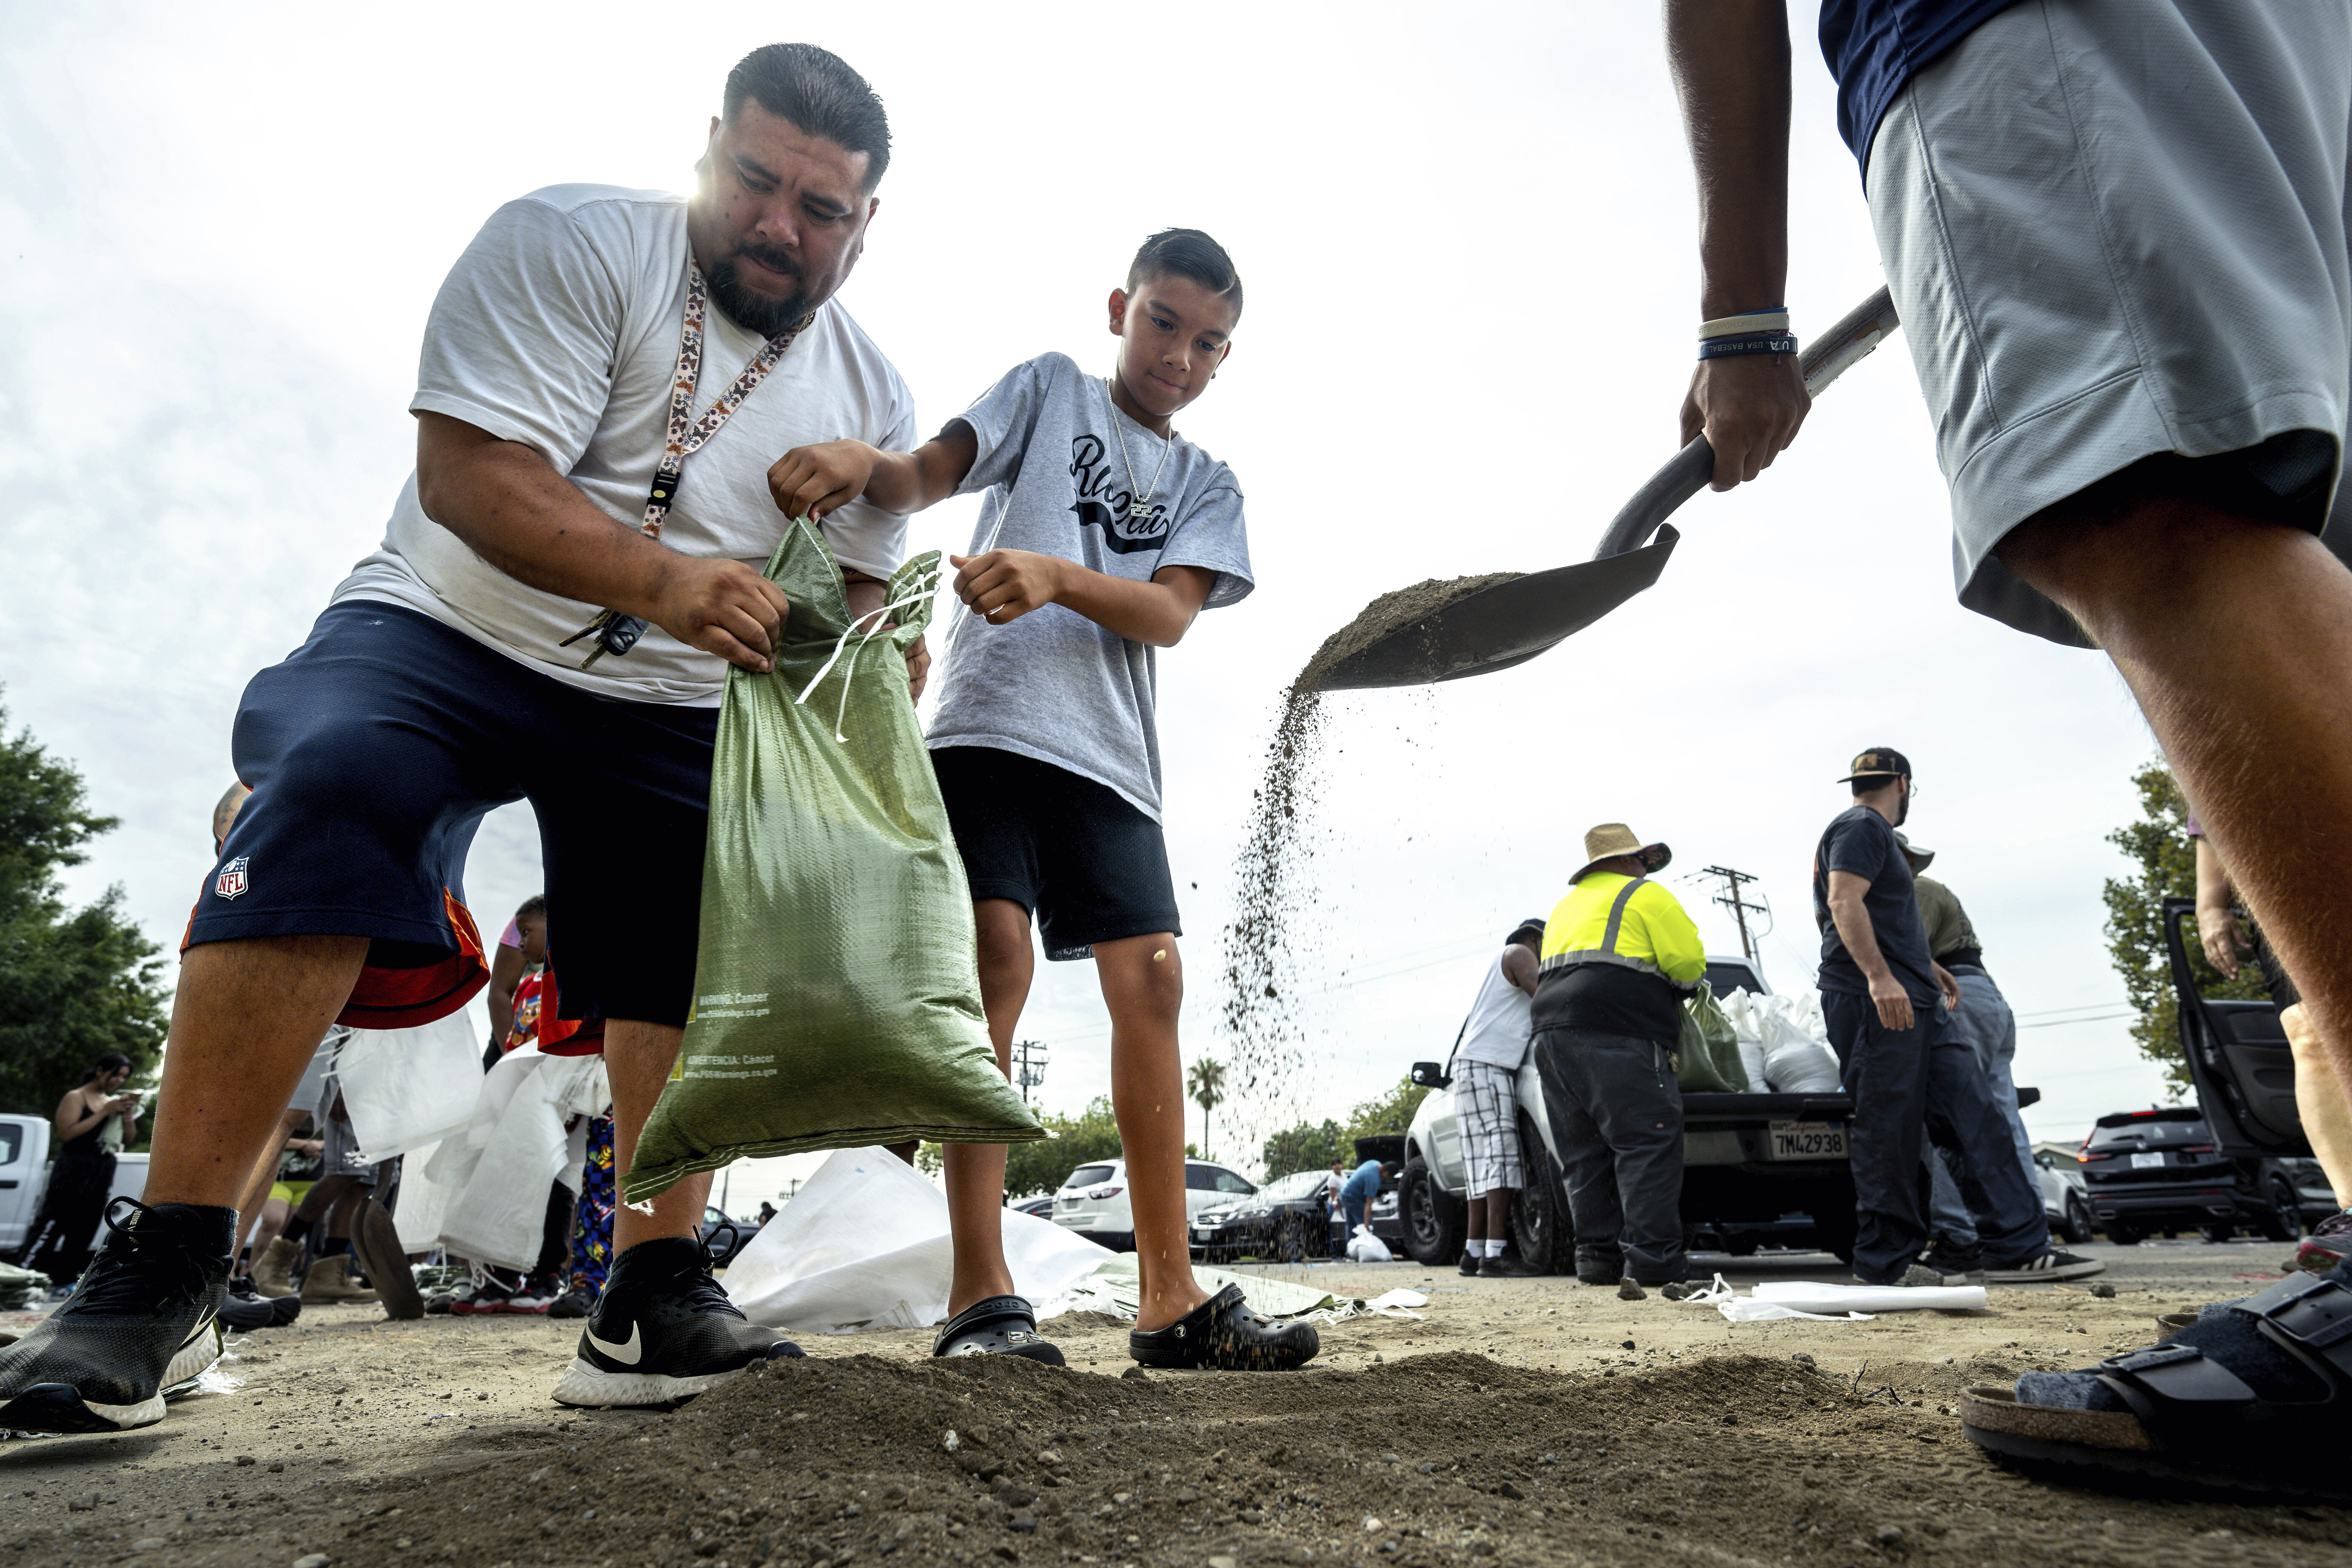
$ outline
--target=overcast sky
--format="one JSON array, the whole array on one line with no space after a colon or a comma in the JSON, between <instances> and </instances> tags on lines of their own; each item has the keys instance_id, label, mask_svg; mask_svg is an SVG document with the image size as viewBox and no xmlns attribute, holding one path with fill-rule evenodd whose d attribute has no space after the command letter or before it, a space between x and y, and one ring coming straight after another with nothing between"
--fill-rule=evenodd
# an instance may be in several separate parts
<instances>
[{"instance_id":1,"label":"overcast sky","mask_svg":"<svg viewBox=\"0 0 2352 1568\"><path fill-rule=\"evenodd\" d=\"M0 531L10 572L0 663L9 716L86 774L95 806L124 820L69 882L80 899L116 882L152 936L174 944L210 864L206 812L229 778L228 730L244 681L295 646L350 563L373 547L414 455L408 401L425 313L446 267L502 201L560 181L684 189L731 62L779 36L823 43L868 75L889 106L897 146L865 258L840 298L899 366L933 427L1015 363L1052 348L1109 369L1102 302L1143 235L1171 224L1207 228L1235 256L1250 300L1228 367L1181 428L1234 467L1246 492L1259 591L1202 621L1159 665L1170 847L1186 913L1187 1054L1216 1053L1218 944L1257 770L1283 688L1318 642L1378 593L1423 579L1581 560L1622 500L1674 450L1697 309L1692 188L1651 6L1189 6L1156 18L1074 4L698 12L683 31L636 6L42 6L5 0L0 74ZM2063 1010L2122 1010L2101 935L2101 880L2126 869L2103 836L2135 814L2128 777L2154 745L2106 662L2018 636L1955 605L1945 497L1906 351L1896 343L1847 375L1760 484L1688 504L1681 549L1659 588L1540 660L1478 681L1335 698L1296 960L1309 980L1296 1106L1333 1116L1448 1048L1491 952L1512 922L1556 902L1591 824L1620 818L1675 847L1675 874L1715 863L1755 872L1778 917L1762 955L1776 987L1811 983L1808 861L1852 753L1875 742L1908 752L1923 788L1910 827L1969 909L1994 973L2025 1021L2017 1077L2045 1092L2026 1120L2037 1136L2079 1138L2094 1116L2161 1093L2116 1017L2047 1027ZM1800 0L1790 303L1800 336L1818 331L1881 281L1860 186ZM1046 969L1023 1030L1052 1047L1044 1102L1073 1109L1106 1087L1108 1027L1087 965ZM539 883L536 830L520 805L488 821L467 868L468 900L490 931ZM1247 1166L1274 1105L1219 1114L1213 1147ZM914 546L962 548L972 508L959 501L917 518ZM1718 951L1738 942L1698 887L1677 884Z\"/></svg>"}]
</instances>

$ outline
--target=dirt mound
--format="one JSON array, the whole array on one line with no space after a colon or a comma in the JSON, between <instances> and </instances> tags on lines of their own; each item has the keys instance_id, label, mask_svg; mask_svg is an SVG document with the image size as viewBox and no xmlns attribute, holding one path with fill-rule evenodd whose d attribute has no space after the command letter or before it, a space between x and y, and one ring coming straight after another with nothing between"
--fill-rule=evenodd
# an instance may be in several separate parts
<instances>
[{"instance_id":1,"label":"dirt mound","mask_svg":"<svg viewBox=\"0 0 2352 1568\"><path fill-rule=\"evenodd\" d=\"M1506 1367L1475 1354L1437 1352L1359 1372L1107 1377L993 1357L920 1363L862 1356L777 1364L650 1421L593 1416L567 1435L376 1488L330 1554L339 1568L425 1563L814 1568L818 1565L1090 1562L1222 1568L1273 1563L2012 1563L2059 1552L2071 1563L2122 1565L2165 1558L2242 1563L2310 1562L2315 1547L2352 1545L2342 1511L2131 1500L2032 1482L1989 1463L1943 1411L1970 1368L1906 1364L1836 1378L1801 1362L1748 1355L1706 1358L1663 1370L1580 1376Z\"/></svg>"}]
</instances>

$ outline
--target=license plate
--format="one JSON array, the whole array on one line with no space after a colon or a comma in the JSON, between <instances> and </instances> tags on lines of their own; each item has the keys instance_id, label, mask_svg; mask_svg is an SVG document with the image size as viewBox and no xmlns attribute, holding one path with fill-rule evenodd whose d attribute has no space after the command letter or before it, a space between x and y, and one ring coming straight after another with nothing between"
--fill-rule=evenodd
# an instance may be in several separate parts
<instances>
[{"instance_id":1,"label":"license plate","mask_svg":"<svg viewBox=\"0 0 2352 1568\"><path fill-rule=\"evenodd\" d=\"M2166 1163L2166 1155L2161 1152L2135 1152L2130 1157L2130 1167L2135 1169L2162 1168Z\"/></svg>"},{"instance_id":2,"label":"license plate","mask_svg":"<svg viewBox=\"0 0 2352 1568\"><path fill-rule=\"evenodd\" d=\"M1773 1160L1844 1159L1848 1157L1847 1131L1843 1124L1802 1121L1774 1121L1769 1124L1769 1157Z\"/></svg>"}]
</instances>

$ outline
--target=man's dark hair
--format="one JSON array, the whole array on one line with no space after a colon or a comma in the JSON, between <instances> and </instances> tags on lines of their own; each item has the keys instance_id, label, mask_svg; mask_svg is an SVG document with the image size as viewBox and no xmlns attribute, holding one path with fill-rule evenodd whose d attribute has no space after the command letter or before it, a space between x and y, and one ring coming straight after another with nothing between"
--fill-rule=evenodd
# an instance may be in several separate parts
<instances>
[{"instance_id":1,"label":"man's dark hair","mask_svg":"<svg viewBox=\"0 0 2352 1568\"><path fill-rule=\"evenodd\" d=\"M531 918L544 919L547 910L547 900L543 895L533 895L518 907L514 918L518 921Z\"/></svg>"},{"instance_id":2,"label":"man's dark hair","mask_svg":"<svg viewBox=\"0 0 2352 1568\"><path fill-rule=\"evenodd\" d=\"M1858 799L1866 795L1874 793L1900 779L1907 782L1909 774L1879 774L1866 777L1858 777L1850 781L1853 798Z\"/></svg>"},{"instance_id":3,"label":"man's dark hair","mask_svg":"<svg viewBox=\"0 0 2352 1568\"><path fill-rule=\"evenodd\" d=\"M809 134L833 142L849 152L866 153L870 161L864 184L868 194L877 186L890 159L890 135L883 102L866 79L836 56L814 45L771 44L751 52L729 73L721 110L726 121L733 122L747 97Z\"/></svg>"},{"instance_id":4,"label":"man's dark hair","mask_svg":"<svg viewBox=\"0 0 2352 1568\"><path fill-rule=\"evenodd\" d=\"M1230 256L1213 238L1197 229L1173 228L1159 231L1145 241L1131 263L1125 288L1131 295L1145 277L1170 274L1186 278L1230 300L1236 321L1242 313L1244 296L1243 286Z\"/></svg>"}]
</instances>

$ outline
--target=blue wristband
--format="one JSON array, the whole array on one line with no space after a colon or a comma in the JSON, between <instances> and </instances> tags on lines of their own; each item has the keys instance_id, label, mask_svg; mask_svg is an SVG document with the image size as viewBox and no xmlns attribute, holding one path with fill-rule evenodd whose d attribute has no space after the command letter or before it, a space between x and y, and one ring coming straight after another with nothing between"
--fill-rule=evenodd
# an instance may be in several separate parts
<instances>
[{"instance_id":1,"label":"blue wristband","mask_svg":"<svg viewBox=\"0 0 2352 1568\"><path fill-rule=\"evenodd\" d=\"M1698 358L1701 362L1724 357L1771 354L1795 354L1799 350L1798 341L1792 333L1782 331L1745 335L1718 337L1703 340L1699 346Z\"/></svg>"}]
</instances>

